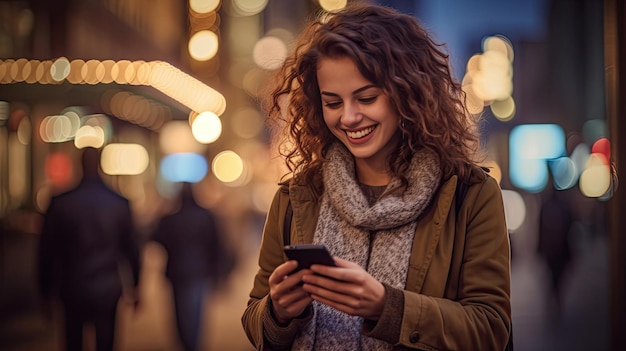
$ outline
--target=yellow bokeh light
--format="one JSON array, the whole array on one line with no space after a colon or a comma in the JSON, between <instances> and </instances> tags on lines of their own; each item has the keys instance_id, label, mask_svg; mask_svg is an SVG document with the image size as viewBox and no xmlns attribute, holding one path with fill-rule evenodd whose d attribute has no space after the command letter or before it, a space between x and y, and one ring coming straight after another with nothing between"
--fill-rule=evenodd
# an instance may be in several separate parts
<instances>
[{"instance_id":1,"label":"yellow bokeh light","mask_svg":"<svg viewBox=\"0 0 626 351\"><path fill-rule=\"evenodd\" d=\"M500 35L496 36L487 37L483 42L483 52L493 51L497 51L505 55L510 62L513 62L514 58L514 53L513 48L508 38L503 36Z\"/></svg>"},{"instance_id":2,"label":"yellow bokeh light","mask_svg":"<svg viewBox=\"0 0 626 351\"><path fill-rule=\"evenodd\" d=\"M207 61L213 58L217 53L219 48L219 44L218 37L214 32L207 30L201 30L194 34L190 39L188 44L188 48L190 56L194 59L198 61Z\"/></svg>"},{"instance_id":3,"label":"yellow bokeh light","mask_svg":"<svg viewBox=\"0 0 626 351\"><path fill-rule=\"evenodd\" d=\"M14 60L10 59L8 59L4 61L0 60L0 83L7 83L11 81L10 74L10 69L13 64Z\"/></svg>"},{"instance_id":4,"label":"yellow bokeh light","mask_svg":"<svg viewBox=\"0 0 626 351\"><path fill-rule=\"evenodd\" d=\"M79 84L83 82L84 81L81 73L82 71L83 66L85 65L85 61L80 59L75 59L70 62L70 71L66 79L71 83L74 84Z\"/></svg>"},{"instance_id":5,"label":"yellow bokeh light","mask_svg":"<svg viewBox=\"0 0 626 351\"><path fill-rule=\"evenodd\" d=\"M611 183L610 167L606 165L604 161L600 156L591 153L587 166L582 173L579 180L579 187L583 195L589 197L601 197L609 190Z\"/></svg>"},{"instance_id":6,"label":"yellow bokeh light","mask_svg":"<svg viewBox=\"0 0 626 351\"><path fill-rule=\"evenodd\" d=\"M216 10L220 4L220 0L189 0L189 6L191 9L197 13L208 13Z\"/></svg>"},{"instance_id":7,"label":"yellow bokeh light","mask_svg":"<svg viewBox=\"0 0 626 351\"><path fill-rule=\"evenodd\" d=\"M47 84L52 83L53 80L51 74L51 68L53 64L53 62L49 60L45 60L38 66L35 75L36 73L36 80L41 84ZM68 75L69 73L69 60L68 62Z\"/></svg>"},{"instance_id":8,"label":"yellow bokeh light","mask_svg":"<svg viewBox=\"0 0 626 351\"><path fill-rule=\"evenodd\" d=\"M114 81L119 84L127 84L128 80L126 76L126 72L127 68L132 64L129 60L122 60L117 62L116 62L114 66L111 68L111 75Z\"/></svg>"},{"instance_id":9,"label":"yellow bokeh light","mask_svg":"<svg viewBox=\"0 0 626 351\"><path fill-rule=\"evenodd\" d=\"M83 81L90 85L94 85L100 82L104 75L104 70L100 61L96 60L88 60L81 68L80 74Z\"/></svg>"},{"instance_id":10,"label":"yellow bokeh light","mask_svg":"<svg viewBox=\"0 0 626 351\"><path fill-rule=\"evenodd\" d=\"M135 77L133 82L134 84L145 85L149 84L149 81L154 63L141 60L133 62L136 72Z\"/></svg>"},{"instance_id":11,"label":"yellow bokeh light","mask_svg":"<svg viewBox=\"0 0 626 351\"><path fill-rule=\"evenodd\" d=\"M472 56L471 56L466 65L466 69L468 73L480 70L480 61L481 55L477 54L476 54Z\"/></svg>"},{"instance_id":12,"label":"yellow bokeh light","mask_svg":"<svg viewBox=\"0 0 626 351\"><path fill-rule=\"evenodd\" d=\"M100 69L104 70L103 71L103 75L101 81L99 82L106 84L112 83L114 81L113 72L113 67L117 66L116 65L116 62L112 60L105 60L103 61L102 61Z\"/></svg>"},{"instance_id":13,"label":"yellow bokeh light","mask_svg":"<svg viewBox=\"0 0 626 351\"><path fill-rule=\"evenodd\" d=\"M495 117L502 121L508 121L512 119L515 115L516 107L514 99L510 96L503 100L497 100L493 102L490 106L492 112Z\"/></svg>"},{"instance_id":14,"label":"yellow bokeh light","mask_svg":"<svg viewBox=\"0 0 626 351\"><path fill-rule=\"evenodd\" d=\"M54 61L50 69L50 73L54 81L61 81L65 79L69 76L70 72L70 62L66 57L61 57Z\"/></svg>"},{"instance_id":15,"label":"yellow bokeh light","mask_svg":"<svg viewBox=\"0 0 626 351\"><path fill-rule=\"evenodd\" d=\"M219 116L226 110L226 101L223 95L205 84L165 62L158 61L153 64L149 81L150 85L195 111L209 111L213 112Z\"/></svg>"},{"instance_id":16,"label":"yellow bokeh light","mask_svg":"<svg viewBox=\"0 0 626 351\"><path fill-rule=\"evenodd\" d=\"M331 12L337 11L342 9L346 7L347 4L347 0L319 0L320 7L326 11Z\"/></svg>"},{"instance_id":17,"label":"yellow bokeh light","mask_svg":"<svg viewBox=\"0 0 626 351\"><path fill-rule=\"evenodd\" d=\"M472 73L472 82L473 80L472 88L475 94L484 101L501 100L505 99L511 95L512 91L512 82L508 79L506 79L496 71L481 71Z\"/></svg>"},{"instance_id":18,"label":"yellow bokeh light","mask_svg":"<svg viewBox=\"0 0 626 351\"><path fill-rule=\"evenodd\" d=\"M213 173L218 180L225 183L230 183L235 181L242 176L244 169L244 164L240 156L232 151L228 150L220 153L213 159L212 168Z\"/></svg>"},{"instance_id":19,"label":"yellow bokeh light","mask_svg":"<svg viewBox=\"0 0 626 351\"><path fill-rule=\"evenodd\" d=\"M199 142L203 144L208 144L213 142L217 140L221 134L222 130L222 124L220 119L215 113L207 111L208 112L203 112L196 116L193 121L191 126L193 135L195 139Z\"/></svg>"},{"instance_id":20,"label":"yellow bokeh light","mask_svg":"<svg viewBox=\"0 0 626 351\"><path fill-rule=\"evenodd\" d=\"M101 148L104 144L105 138L105 134L103 128L99 126L95 126L85 125L78 129L75 136L74 141L74 145L79 149L87 147Z\"/></svg>"},{"instance_id":21,"label":"yellow bokeh light","mask_svg":"<svg viewBox=\"0 0 626 351\"><path fill-rule=\"evenodd\" d=\"M23 68L23 71L21 72L21 76L23 80L24 81L31 84L36 82L35 75L36 70L39 65L41 62L38 60L29 60Z\"/></svg>"},{"instance_id":22,"label":"yellow bokeh light","mask_svg":"<svg viewBox=\"0 0 626 351\"><path fill-rule=\"evenodd\" d=\"M72 139L77 129L76 124L71 119L71 118L65 115L54 115L52 116L48 116L43 119L39 127L39 133L42 141L52 143L58 143L67 141Z\"/></svg>"},{"instance_id":23,"label":"yellow bokeh light","mask_svg":"<svg viewBox=\"0 0 626 351\"><path fill-rule=\"evenodd\" d=\"M147 168L149 164L149 156L147 151L142 145L136 144L130 144L119 143L115 144L110 144L104 147L101 158L101 168L104 173L110 175L137 175L143 173Z\"/></svg>"},{"instance_id":24,"label":"yellow bokeh light","mask_svg":"<svg viewBox=\"0 0 626 351\"><path fill-rule=\"evenodd\" d=\"M20 82L24 81L24 78L23 78L21 73L28 62L28 60L24 58L19 58L11 65L10 70L10 74L11 80L15 81L16 82Z\"/></svg>"}]
</instances>

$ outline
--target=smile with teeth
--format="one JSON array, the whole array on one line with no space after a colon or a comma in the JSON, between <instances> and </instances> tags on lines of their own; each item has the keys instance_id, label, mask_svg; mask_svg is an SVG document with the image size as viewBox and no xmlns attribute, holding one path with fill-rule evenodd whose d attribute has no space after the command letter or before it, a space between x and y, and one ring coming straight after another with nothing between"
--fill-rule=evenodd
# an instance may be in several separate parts
<instances>
[{"instance_id":1,"label":"smile with teeth","mask_svg":"<svg viewBox=\"0 0 626 351\"><path fill-rule=\"evenodd\" d=\"M355 139L359 139L364 137L370 134L376 127L377 126L373 126L357 131L346 131L347 136L350 138Z\"/></svg>"}]
</instances>

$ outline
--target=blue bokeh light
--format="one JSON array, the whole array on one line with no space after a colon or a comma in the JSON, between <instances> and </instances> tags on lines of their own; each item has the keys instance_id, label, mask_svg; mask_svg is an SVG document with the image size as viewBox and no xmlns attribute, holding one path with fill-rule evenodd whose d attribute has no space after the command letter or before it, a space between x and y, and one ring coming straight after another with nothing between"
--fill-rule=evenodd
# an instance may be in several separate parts
<instances>
[{"instance_id":1,"label":"blue bokeh light","mask_svg":"<svg viewBox=\"0 0 626 351\"><path fill-rule=\"evenodd\" d=\"M166 156L161 160L160 169L161 176L166 180L173 182L186 182L193 183L198 182L206 176L208 172L208 164L206 160L202 155L195 153L175 153Z\"/></svg>"},{"instance_id":2,"label":"blue bokeh light","mask_svg":"<svg viewBox=\"0 0 626 351\"><path fill-rule=\"evenodd\" d=\"M554 124L529 124L515 127L511 132L509 137L510 155L510 178L513 185L519 188L532 193L537 193L542 191L548 183L549 175L549 170L547 161L566 156L566 146L564 130L558 125Z\"/></svg>"}]
</instances>

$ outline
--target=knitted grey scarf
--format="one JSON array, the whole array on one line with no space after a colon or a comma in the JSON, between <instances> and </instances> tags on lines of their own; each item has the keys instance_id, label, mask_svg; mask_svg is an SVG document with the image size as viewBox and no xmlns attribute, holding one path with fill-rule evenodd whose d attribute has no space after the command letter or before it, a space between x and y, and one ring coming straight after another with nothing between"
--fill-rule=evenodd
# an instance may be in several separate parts
<instances>
[{"instance_id":1,"label":"knitted grey scarf","mask_svg":"<svg viewBox=\"0 0 626 351\"><path fill-rule=\"evenodd\" d=\"M354 158L342 144L335 144L330 149L323 167L323 175L325 190L321 200L320 212L314 238L314 243L324 243L335 256L357 263L379 281L395 288L403 289L406 281L412 244L418 217L429 202L439 185L441 173L437 157L431 152L424 150L417 152L412 159L407 176L410 185L400 191L396 191L401 185L399 179L392 180L381 197L371 207L356 180ZM323 304L313 301L313 318L300 332L293 345L293 350L390 350L392 345L380 340L360 335L363 318L349 315Z\"/></svg>"}]
</instances>

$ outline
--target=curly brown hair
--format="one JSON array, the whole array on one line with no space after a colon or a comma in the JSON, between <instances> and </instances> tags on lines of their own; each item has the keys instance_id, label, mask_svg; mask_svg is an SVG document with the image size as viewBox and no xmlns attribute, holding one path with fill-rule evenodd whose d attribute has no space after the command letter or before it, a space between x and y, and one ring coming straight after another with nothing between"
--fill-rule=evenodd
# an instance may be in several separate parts
<instances>
[{"instance_id":1,"label":"curly brown hair","mask_svg":"<svg viewBox=\"0 0 626 351\"><path fill-rule=\"evenodd\" d=\"M318 16L308 23L297 41L293 52L277 72L275 84L267 102L268 121L274 122L281 127L283 132L279 150L297 183L307 185L316 184L328 147L336 140L324 122L321 99L317 79L317 63L322 58L348 57L353 60L363 76L384 91L389 97L390 103L400 117L403 142L399 143L398 149L388 161L391 173L406 183L405 172L415 151L425 148L432 150L440 157L443 179L455 174L469 181L470 169L479 146L479 139L474 118L465 107L465 95L460 84L453 79L448 56L414 17L383 6L359 3L352 3L343 10ZM318 195L322 189L312 189Z\"/></svg>"}]
</instances>

